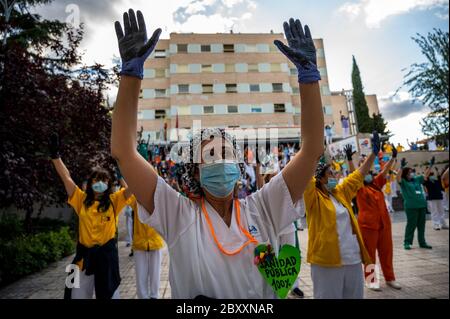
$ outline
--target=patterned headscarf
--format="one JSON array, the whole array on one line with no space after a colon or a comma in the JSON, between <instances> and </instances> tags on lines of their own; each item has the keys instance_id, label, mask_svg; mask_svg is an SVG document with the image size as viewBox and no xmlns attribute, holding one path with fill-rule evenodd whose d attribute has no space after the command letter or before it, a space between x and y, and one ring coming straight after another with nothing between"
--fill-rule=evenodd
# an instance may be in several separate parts
<instances>
[{"instance_id":1,"label":"patterned headscarf","mask_svg":"<svg viewBox=\"0 0 450 319\"><path fill-rule=\"evenodd\" d=\"M319 162L316 169L315 176L316 179L319 179L323 177L327 169L330 168L331 165L323 162Z\"/></svg>"},{"instance_id":2,"label":"patterned headscarf","mask_svg":"<svg viewBox=\"0 0 450 319\"><path fill-rule=\"evenodd\" d=\"M179 179L184 184L179 186L187 193L188 197L195 198L199 198L204 195L200 183L200 181L195 178L196 172L200 171L198 162L201 158L201 151L202 141L212 140L214 138L220 138L230 143L233 147L236 160L244 159L243 158L241 151L237 144L235 137L227 133L224 129L210 128L205 128L190 138L189 146L189 152L183 152L183 149L174 149L171 153L175 155L177 164L177 174L179 175ZM241 173L241 176L245 176L245 164L240 162L239 165Z\"/></svg>"}]
</instances>

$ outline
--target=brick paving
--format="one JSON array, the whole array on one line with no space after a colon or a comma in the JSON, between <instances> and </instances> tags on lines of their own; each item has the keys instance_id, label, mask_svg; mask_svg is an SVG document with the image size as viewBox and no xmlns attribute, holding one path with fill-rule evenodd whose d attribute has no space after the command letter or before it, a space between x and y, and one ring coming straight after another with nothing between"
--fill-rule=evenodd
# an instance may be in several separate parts
<instances>
[{"instance_id":1,"label":"brick paving","mask_svg":"<svg viewBox=\"0 0 450 319\"><path fill-rule=\"evenodd\" d=\"M449 299L449 230L434 231L430 221L427 222L426 237L429 244L433 246L433 250L426 250L418 248L416 234L415 243L412 250L406 252L403 248L403 236L405 225L404 212L396 212L394 216L393 230L394 250L394 267L398 282L403 286L403 290L395 290L386 286L381 273L381 285L382 291L377 292L366 289L365 297L371 299L427 299L434 298ZM0 299L63 299L65 277L65 267L69 264L73 257L71 256L51 265L47 269L24 278L0 290ZM119 253L122 282L120 286L121 299L136 299L134 262L133 258L128 256L130 251L124 241L119 241ZM166 249L164 249L162 263L160 298L171 298L171 292L168 279L169 263L169 257ZM309 266L303 259L300 276L301 288L305 293L305 298L312 298L312 285ZM299 231L299 235L302 251L302 256L306 257L307 231Z\"/></svg>"}]
</instances>

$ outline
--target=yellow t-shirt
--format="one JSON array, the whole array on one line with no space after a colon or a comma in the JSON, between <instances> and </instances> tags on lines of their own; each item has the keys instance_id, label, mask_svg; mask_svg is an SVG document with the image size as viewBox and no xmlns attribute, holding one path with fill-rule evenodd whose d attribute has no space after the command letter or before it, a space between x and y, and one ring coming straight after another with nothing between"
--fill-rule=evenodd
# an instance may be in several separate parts
<instances>
[{"instance_id":1,"label":"yellow t-shirt","mask_svg":"<svg viewBox=\"0 0 450 319\"><path fill-rule=\"evenodd\" d=\"M396 149L398 153L403 152L404 151L404 147L400 145L401 146L397 146Z\"/></svg>"},{"instance_id":2,"label":"yellow t-shirt","mask_svg":"<svg viewBox=\"0 0 450 319\"><path fill-rule=\"evenodd\" d=\"M77 187L72 195L67 202L73 207L79 218L79 241L84 247L91 248L97 245L101 246L105 244L110 240L116 236L118 216L126 205L127 201L124 195L125 189L119 191L110 195L111 203L109 209L105 212L99 212L98 209L99 202L95 201L91 207L88 208L83 204L87 194Z\"/></svg>"},{"instance_id":3,"label":"yellow t-shirt","mask_svg":"<svg viewBox=\"0 0 450 319\"><path fill-rule=\"evenodd\" d=\"M155 229L147 225L140 222L138 215L137 202L135 196L131 196L128 201L128 205L132 207L134 217L133 226L133 249L136 250L145 251L158 250L164 248L164 240Z\"/></svg>"},{"instance_id":4,"label":"yellow t-shirt","mask_svg":"<svg viewBox=\"0 0 450 319\"><path fill-rule=\"evenodd\" d=\"M384 147L384 152L389 154L392 153L393 148L392 147L390 144L386 144Z\"/></svg>"}]
</instances>

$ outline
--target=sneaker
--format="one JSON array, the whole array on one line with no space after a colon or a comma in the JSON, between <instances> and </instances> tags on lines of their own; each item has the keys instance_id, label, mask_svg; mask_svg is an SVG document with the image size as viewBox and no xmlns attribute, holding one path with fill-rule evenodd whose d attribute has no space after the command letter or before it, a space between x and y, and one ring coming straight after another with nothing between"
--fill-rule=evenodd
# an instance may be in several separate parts
<instances>
[{"instance_id":1,"label":"sneaker","mask_svg":"<svg viewBox=\"0 0 450 319\"><path fill-rule=\"evenodd\" d=\"M131 245L132 244L128 243L127 242L126 247L130 247Z\"/></svg>"},{"instance_id":2,"label":"sneaker","mask_svg":"<svg viewBox=\"0 0 450 319\"><path fill-rule=\"evenodd\" d=\"M427 249L432 249L432 246L429 245L425 243L425 244L420 245L420 248Z\"/></svg>"},{"instance_id":3,"label":"sneaker","mask_svg":"<svg viewBox=\"0 0 450 319\"><path fill-rule=\"evenodd\" d=\"M134 255L134 253L132 249L129 255L129 257L133 257Z\"/></svg>"},{"instance_id":4,"label":"sneaker","mask_svg":"<svg viewBox=\"0 0 450 319\"><path fill-rule=\"evenodd\" d=\"M442 225L441 229L448 230L449 228L449 226L445 224L443 225Z\"/></svg>"},{"instance_id":5,"label":"sneaker","mask_svg":"<svg viewBox=\"0 0 450 319\"><path fill-rule=\"evenodd\" d=\"M395 281L387 281L386 284L392 288L398 290L402 289L401 285L399 284Z\"/></svg>"},{"instance_id":6,"label":"sneaker","mask_svg":"<svg viewBox=\"0 0 450 319\"><path fill-rule=\"evenodd\" d=\"M300 298L304 298L304 293L301 289L297 288L294 288L292 291L292 293L295 297Z\"/></svg>"},{"instance_id":7,"label":"sneaker","mask_svg":"<svg viewBox=\"0 0 450 319\"><path fill-rule=\"evenodd\" d=\"M371 290L374 291L382 291L382 290L379 285L378 283L366 283L366 287Z\"/></svg>"},{"instance_id":8,"label":"sneaker","mask_svg":"<svg viewBox=\"0 0 450 319\"><path fill-rule=\"evenodd\" d=\"M441 226L437 225L434 225L433 228L434 230L439 231L441 230Z\"/></svg>"},{"instance_id":9,"label":"sneaker","mask_svg":"<svg viewBox=\"0 0 450 319\"><path fill-rule=\"evenodd\" d=\"M404 247L405 250L411 250L411 245L409 244L405 244Z\"/></svg>"}]
</instances>

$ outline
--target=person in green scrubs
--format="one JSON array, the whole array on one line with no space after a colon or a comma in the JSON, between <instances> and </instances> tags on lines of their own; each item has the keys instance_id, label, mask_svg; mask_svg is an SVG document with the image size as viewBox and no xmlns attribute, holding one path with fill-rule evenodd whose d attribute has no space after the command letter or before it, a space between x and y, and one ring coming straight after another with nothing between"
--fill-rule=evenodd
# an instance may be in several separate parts
<instances>
[{"instance_id":1,"label":"person in green scrubs","mask_svg":"<svg viewBox=\"0 0 450 319\"><path fill-rule=\"evenodd\" d=\"M398 182L400 186L404 202L404 206L407 218L407 223L405 232L404 247L406 250L410 250L413 243L414 234L416 227L418 232L418 239L420 248L431 249L433 248L429 245L428 245L425 239L425 230L427 206L426 198L423 189L422 185L424 182L424 176L417 176L412 168L408 167L405 159L402 159L401 163L401 167L397 177ZM434 164L432 159L430 163L430 167Z\"/></svg>"}]
</instances>

